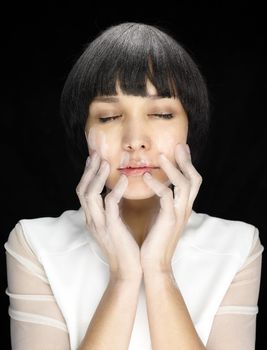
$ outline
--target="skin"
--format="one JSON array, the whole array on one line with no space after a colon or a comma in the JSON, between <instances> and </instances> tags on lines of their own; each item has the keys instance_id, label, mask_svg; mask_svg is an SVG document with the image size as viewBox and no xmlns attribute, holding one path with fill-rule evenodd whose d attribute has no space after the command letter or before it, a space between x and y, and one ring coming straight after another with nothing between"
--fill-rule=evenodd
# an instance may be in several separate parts
<instances>
[{"instance_id":1,"label":"skin","mask_svg":"<svg viewBox=\"0 0 267 350\"><path fill-rule=\"evenodd\" d=\"M163 153L175 168L179 169L179 165L176 160L174 151L177 144L186 144L188 129L188 118L179 98L153 98L129 95L124 95L117 84L117 101L107 102L95 99L90 105L85 131L90 156L95 150L100 157L108 162L111 168L105 184L109 191L113 189L122 174L117 169L130 159L146 159L152 164L161 168L152 170L152 177L166 186L170 185L171 181L160 163L159 155ZM160 198L151 187L147 184L142 175L138 176L128 176L128 185L120 202L120 214L123 221L128 227L139 246L141 247L160 209ZM148 95L157 95L157 90L148 80L147 85ZM148 115L155 113L172 113L173 119L165 119L158 116ZM100 123L99 118L113 117L114 116L121 116L116 119L112 119L105 123Z\"/></svg>"},{"instance_id":2,"label":"skin","mask_svg":"<svg viewBox=\"0 0 267 350\"><path fill-rule=\"evenodd\" d=\"M162 106L163 100L157 101L142 97L126 96L118 90L117 103L100 105L94 101L90 107L89 112L87 136L89 149L93 154L76 189L77 193L86 216L87 227L97 240L105 252L110 268L110 283L88 328L81 349L106 348L112 336L114 343L114 349L124 349L128 347L136 310L138 293L142 276L144 280L150 335L153 349L165 349L167 344L169 349L205 349L197 333L174 277L171 264L174 251L191 214L193 204L203 179L192 164L190 153L186 150L187 118L178 99L168 99L167 105ZM147 156L149 160L160 167L148 179L145 174L134 178L119 173L117 169L130 155L131 159ZM113 123L104 126L97 123L97 117L108 115L122 115ZM171 108L176 118L169 120L157 120L147 114L154 113L169 113ZM103 203L101 194L105 184L110 190ZM163 144L158 142L158 136L164 131L165 135ZM174 184L174 195L168 185ZM148 86L149 93L155 93L152 87ZM129 231L123 222L122 217L128 223ZM144 225L151 221L149 229Z\"/></svg>"}]
</instances>

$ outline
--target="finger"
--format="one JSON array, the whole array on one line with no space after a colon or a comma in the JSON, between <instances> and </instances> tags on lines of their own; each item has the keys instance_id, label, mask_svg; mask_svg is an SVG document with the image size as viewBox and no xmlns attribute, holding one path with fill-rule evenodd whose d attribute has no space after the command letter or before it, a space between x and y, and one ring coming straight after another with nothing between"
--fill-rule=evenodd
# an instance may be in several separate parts
<instances>
[{"instance_id":1,"label":"finger","mask_svg":"<svg viewBox=\"0 0 267 350\"><path fill-rule=\"evenodd\" d=\"M180 183L186 182L185 181L183 174L180 171L180 170L175 167L171 162L164 154L160 154L159 158L159 162L161 167L164 171L170 180L173 185L178 186L179 182Z\"/></svg>"},{"instance_id":2,"label":"finger","mask_svg":"<svg viewBox=\"0 0 267 350\"><path fill-rule=\"evenodd\" d=\"M95 152L92 156L90 163L85 167L84 172L77 187L76 188L76 192L80 200L80 197L84 196L85 193L88 185L91 180L96 174L99 168L100 162L101 160L97 153Z\"/></svg>"},{"instance_id":3,"label":"finger","mask_svg":"<svg viewBox=\"0 0 267 350\"><path fill-rule=\"evenodd\" d=\"M155 226L162 227L162 229L154 230L153 235L157 238L158 242L162 242L162 244L166 240L166 236L162 232L163 228L167 232L173 232L170 238L170 235L168 238L171 247L177 240L177 237L175 233L176 231L176 217L174 209L173 201L173 197L172 190L154 178L150 174L146 173L143 176L145 183L159 196L160 200L160 209L156 218ZM161 222L163 223L161 226Z\"/></svg>"},{"instance_id":4,"label":"finger","mask_svg":"<svg viewBox=\"0 0 267 350\"><path fill-rule=\"evenodd\" d=\"M82 207L86 215L86 222L88 226L90 226L92 219L90 214L88 210L87 203L85 196L85 195L88 185L97 172L100 163L100 159L97 153L98 152L93 152L93 153L90 159L90 162L87 162L82 176L79 183L76 188L76 192Z\"/></svg>"},{"instance_id":5,"label":"finger","mask_svg":"<svg viewBox=\"0 0 267 350\"><path fill-rule=\"evenodd\" d=\"M106 227L105 209L103 207L103 200L100 194L104 186L110 170L108 162L102 161L99 169L95 176L89 185L86 193L84 197L86 202L87 208L87 212L88 216L90 215L91 220L88 226L94 237L104 246L107 244Z\"/></svg>"},{"instance_id":6,"label":"finger","mask_svg":"<svg viewBox=\"0 0 267 350\"><path fill-rule=\"evenodd\" d=\"M106 181L110 171L110 167L109 163L105 160L102 160L100 164L100 167L98 171L92 179L89 184L87 192L90 194L95 195L100 195L103 190Z\"/></svg>"},{"instance_id":7,"label":"finger","mask_svg":"<svg viewBox=\"0 0 267 350\"><path fill-rule=\"evenodd\" d=\"M109 192L105 198L106 216L107 221L111 224L120 218L119 203L122 197L122 196L126 189L128 185L128 177L125 175L123 173L114 187L111 192Z\"/></svg>"},{"instance_id":8,"label":"finger","mask_svg":"<svg viewBox=\"0 0 267 350\"><path fill-rule=\"evenodd\" d=\"M159 158L160 165L170 180L173 185L177 187L185 187L189 185L188 182L188 181L180 170L175 167L167 157L163 154L161 154Z\"/></svg>"},{"instance_id":9,"label":"finger","mask_svg":"<svg viewBox=\"0 0 267 350\"><path fill-rule=\"evenodd\" d=\"M190 191L190 186L188 185L186 186L175 186L174 189L174 206L177 219L182 219L182 221L183 221L186 215L188 206L188 202Z\"/></svg>"},{"instance_id":10,"label":"finger","mask_svg":"<svg viewBox=\"0 0 267 350\"><path fill-rule=\"evenodd\" d=\"M88 210L91 214L91 217L96 227L104 229L105 225L105 210L103 206L103 201L101 195L103 189L110 171L109 163L103 160L99 169L96 175L90 183L89 183L87 191L84 196L87 203Z\"/></svg>"},{"instance_id":11,"label":"finger","mask_svg":"<svg viewBox=\"0 0 267 350\"><path fill-rule=\"evenodd\" d=\"M173 203L175 210L177 218L184 217L189 196L190 192L190 183L187 178L183 174L183 173L173 165L169 159L162 154L159 158L160 158L160 164L172 183L174 184L174 194Z\"/></svg>"},{"instance_id":12,"label":"finger","mask_svg":"<svg viewBox=\"0 0 267 350\"><path fill-rule=\"evenodd\" d=\"M171 218L173 211L173 197L172 190L162 183L154 178L151 174L147 173L146 172L143 176L144 181L160 198L160 206L161 206L160 210L165 216L165 214L170 216Z\"/></svg>"},{"instance_id":13,"label":"finger","mask_svg":"<svg viewBox=\"0 0 267 350\"><path fill-rule=\"evenodd\" d=\"M186 150L186 145L180 144L179 143L175 149L175 158L179 165L183 173L190 182L190 192L189 194L187 212L189 216L191 213L194 201L199 191L202 182L202 178L201 176L193 165L191 161L191 157L190 153Z\"/></svg>"},{"instance_id":14,"label":"finger","mask_svg":"<svg viewBox=\"0 0 267 350\"><path fill-rule=\"evenodd\" d=\"M186 145L182 144L177 144L174 151L175 159L185 177L192 183L193 183L195 178L199 175L197 171L193 165L191 161L191 157L189 153L186 149Z\"/></svg>"}]
</instances>

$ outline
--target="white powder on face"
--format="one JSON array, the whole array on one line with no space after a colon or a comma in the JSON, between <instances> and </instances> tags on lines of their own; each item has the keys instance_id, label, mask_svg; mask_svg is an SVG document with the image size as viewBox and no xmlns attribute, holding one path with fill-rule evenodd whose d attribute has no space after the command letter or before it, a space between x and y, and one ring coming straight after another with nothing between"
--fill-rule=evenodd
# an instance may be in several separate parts
<instances>
[{"instance_id":1,"label":"white powder on face","mask_svg":"<svg viewBox=\"0 0 267 350\"><path fill-rule=\"evenodd\" d=\"M113 158L111 146L107 141L107 137L103 131L96 128L97 127L92 126L89 130L89 132L87 136L87 140L89 147L92 151L96 150L101 157L102 158L107 160ZM164 134L164 131L161 137L156 138L155 143L156 155L159 155L161 152L167 156L174 155L174 151L176 143L175 137L170 137L169 133ZM147 153L143 153L138 155L138 159L136 159L136 156L132 156L131 153L124 151L121 156L120 163L120 168L126 167L129 163L131 157L133 161L135 158L140 164L142 166L149 164L159 165L158 159L151 159Z\"/></svg>"},{"instance_id":2,"label":"white powder on face","mask_svg":"<svg viewBox=\"0 0 267 350\"><path fill-rule=\"evenodd\" d=\"M122 157L120 163L120 168L122 168L126 166L127 166L128 162L129 164L129 160L130 156L129 158L129 153L125 152L122 154Z\"/></svg>"},{"instance_id":3,"label":"white powder on face","mask_svg":"<svg viewBox=\"0 0 267 350\"><path fill-rule=\"evenodd\" d=\"M132 159L132 161L136 160L140 166L145 166L149 164L153 164L153 160L151 159L149 159L148 155L144 154L140 155L139 155L138 159ZM120 163L120 168L128 166L130 161L131 155L129 153L125 152L123 154ZM133 158L135 158L134 156Z\"/></svg>"},{"instance_id":4,"label":"white powder on face","mask_svg":"<svg viewBox=\"0 0 267 350\"><path fill-rule=\"evenodd\" d=\"M108 145L105 133L104 132L100 130L99 132L98 130L97 138L100 155L105 159L108 159L108 156L110 152L110 145Z\"/></svg>"},{"instance_id":5,"label":"white powder on face","mask_svg":"<svg viewBox=\"0 0 267 350\"><path fill-rule=\"evenodd\" d=\"M90 149L95 150L96 150L97 146L96 148L96 131L94 127L91 127L89 130L89 132L87 138L87 142L90 148Z\"/></svg>"},{"instance_id":6,"label":"white powder on face","mask_svg":"<svg viewBox=\"0 0 267 350\"><path fill-rule=\"evenodd\" d=\"M92 127L91 127L88 134L87 138L87 142L89 146L89 147L92 151L96 150L97 152L102 158L107 159L107 157L109 153L109 146L106 140L106 137L103 131L96 129L98 128Z\"/></svg>"}]
</instances>

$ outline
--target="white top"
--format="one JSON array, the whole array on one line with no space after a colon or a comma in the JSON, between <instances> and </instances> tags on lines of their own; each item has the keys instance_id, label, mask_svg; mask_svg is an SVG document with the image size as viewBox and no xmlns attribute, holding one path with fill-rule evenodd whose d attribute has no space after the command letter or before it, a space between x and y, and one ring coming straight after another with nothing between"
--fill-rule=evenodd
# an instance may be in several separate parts
<instances>
[{"instance_id":1,"label":"white top","mask_svg":"<svg viewBox=\"0 0 267 350\"><path fill-rule=\"evenodd\" d=\"M85 225L85 215L81 207L77 210L67 210L58 217L47 217L32 219L23 219L18 222L10 233L7 241L4 246L6 250L8 286L6 293L10 298L9 314L11 318L11 341L13 350L54 349L56 344L58 349L77 349L82 340L109 281L109 265L100 247ZM245 222L222 219L193 211L175 250L172 261L173 274L187 306L193 322L199 335L207 349L218 350L250 350L255 348L255 329L261 270L261 262L263 247L260 242L258 228ZM142 282L135 321L129 346L129 350L152 350L149 332L144 287Z\"/></svg>"}]
</instances>

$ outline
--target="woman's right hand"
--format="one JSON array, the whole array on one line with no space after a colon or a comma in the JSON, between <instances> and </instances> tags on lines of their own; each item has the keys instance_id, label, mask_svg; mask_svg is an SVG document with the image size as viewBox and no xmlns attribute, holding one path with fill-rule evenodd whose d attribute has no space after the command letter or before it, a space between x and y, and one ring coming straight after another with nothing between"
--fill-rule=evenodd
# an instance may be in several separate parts
<instances>
[{"instance_id":1,"label":"woman's right hand","mask_svg":"<svg viewBox=\"0 0 267 350\"><path fill-rule=\"evenodd\" d=\"M119 203L128 185L128 179L126 175L122 174L114 188L105 196L105 210L101 194L110 171L110 167L107 161L101 159L95 150L88 165L87 165L80 181L76 188L76 192L80 201L82 207L86 216L86 226L93 235L103 250L108 260L111 276L115 279L121 280L138 279L142 277L142 269L140 259L140 250L138 244L121 219L119 209Z\"/></svg>"}]
</instances>

